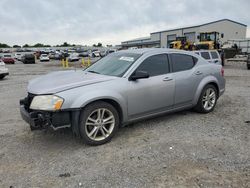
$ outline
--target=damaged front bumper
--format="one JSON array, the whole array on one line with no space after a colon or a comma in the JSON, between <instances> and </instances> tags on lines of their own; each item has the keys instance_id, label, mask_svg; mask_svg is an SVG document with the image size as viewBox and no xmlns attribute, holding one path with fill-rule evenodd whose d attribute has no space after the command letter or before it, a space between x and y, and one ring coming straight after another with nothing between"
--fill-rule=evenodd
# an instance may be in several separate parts
<instances>
[{"instance_id":1,"label":"damaged front bumper","mask_svg":"<svg viewBox=\"0 0 250 188\"><path fill-rule=\"evenodd\" d=\"M72 127L71 126L71 112L69 111L58 111L54 112L46 111L42 111L30 110L28 106L26 100L28 99L22 99L24 100L20 100L20 112L23 120L27 122L30 126L32 131L33 130L37 130L46 129L50 127L51 127L55 130L62 128Z\"/></svg>"}]
</instances>

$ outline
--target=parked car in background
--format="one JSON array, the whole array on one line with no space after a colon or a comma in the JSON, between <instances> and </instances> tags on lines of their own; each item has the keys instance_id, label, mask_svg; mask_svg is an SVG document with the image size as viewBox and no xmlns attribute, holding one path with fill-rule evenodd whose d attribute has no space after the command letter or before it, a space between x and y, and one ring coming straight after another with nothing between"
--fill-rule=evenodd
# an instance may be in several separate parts
<instances>
[{"instance_id":1,"label":"parked car in background","mask_svg":"<svg viewBox=\"0 0 250 188\"><path fill-rule=\"evenodd\" d=\"M33 54L24 54L22 57L21 61L25 64L35 64L35 55Z\"/></svg>"},{"instance_id":2,"label":"parked car in background","mask_svg":"<svg viewBox=\"0 0 250 188\"><path fill-rule=\"evenodd\" d=\"M79 57L89 57L90 50L89 52L89 50L85 50L79 53Z\"/></svg>"},{"instance_id":3,"label":"parked car in background","mask_svg":"<svg viewBox=\"0 0 250 188\"><path fill-rule=\"evenodd\" d=\"M71 53L68 58L69 61L71 62L75 61L79 61L80 58L78 53Z\"/></svg>"},{"instance_id":4,"label":"parked car in background","mask_svg":"<svg viewBox=\"0 0 250 188\"><path fill-rule=\"evenodd\" d=\"M15 63L15 59L13 58L11 54L3 54L2 58L1 58L4 63L7 64L14 64Z\"/></svg>"},{"instance_id":5,"label":"parked car in background","mask_svg":"<svg viewBox=\"0 0 250 188\"><path fill-rule=\"evenodd\" d=\"M57 60L61 60L62 58L62 54L60 53L55 53L54 59Z\"/></svg>"},{"instance_id":6,"label":"parked car in background","mask_svg":"<svg viewBox=\"0 0 250 188\"><path fill-rule=\"evenodd\" d=\"M100 57L100 51L96 49L92 50L90 54L89 53L90 57L94 57L92 58L96 57Z\"/></svg>"},{"instance_id":7,"label":"parked car in background","mask_svg":"<svg viewBox=\"0 0 250 188\"><path fill-rule=\"evenodd\" d=\"M21 53L15 53L14 58L19 61L21 61L22 55Z\"/></svg>"},{"instance_id":8,"label":"parked car in background","mask_svg":"<svg viewBox=\"0 0 250 188\"><path fill-rule=\"evenodd\" d=\"M55 59L55 53L53 52L54 53L50 53L49 56L50 59Z\"/></svg>"},{"instance_id":9,"label":"parked car in background","mask_svg":"<svg viewBox=\"0 0 250 188\"><path fill-rule=\"evenodd\" d=\"M109 54L113 53L117 51L116 49L106 49L108 50L104 50L100 52L100 56L103 57L107 56Z\"/></svg>"},{"instance_id":10,"label":"parked car in background","mask_svg":"<svg viewBox=\"0 0 250 188\"><path fill-rule=\"evenodd\" d=\"M222 61L220 55L217 50L198 50L200 51L195 51L193 52L199 55L205 59L210 63L214 63L222 65Z\"/></svg>"},{"instance_id":11,"label":"parked car in background","mask_svg":"<svg viewBox=\"0 0 250 188\"><path fill-rule=\"evenodd\" d=\"M40 60L41 62L45 61L49 61L50 59L49 60L49 55L47 54L41 54L40 56Z\"/></svg>"},{"instance_id":12,"label":"parked car in background","mask_svg":"<svg viewBox=\"0 0 250 188\"><path fill-rule=\"evenodd\" d=\"M99 145L108 142L114 135L117 131L119 127L135 121L171 112L194 108L198 113L208 113L213 111L216 105L217 100L225 92L225 86L224 71L222 66L214 63L209 63L204 59L192 52L178 50L164 49L141 49L139 50L126 50L113 53L101 59L87 69L77 71L73 70L56 72L39 77L29 82L28 89L28 96L24 99L20 101L20 111L23 119L30 124L31 130L40 129L44 129L51 127L56 130L62 128L70 127L74 133L82 138L85 143L92 145Z\"/></svg>"},{"instance_id":13,"label":"parked car in background","mask_svg":"<svg viewBox=\"0 0 250 188\"><path fill-rule=\"evenodd\" d=\"M2 53L10 53L12 52L8 49L2 49Z\"/></svg>"},{"instance_id":14,"label":"parked car in background","mask_svg":"<svg viewBox=\"0 0 250 188\"><path fill-rule=\"evenodd\" d=\"M9 73L8 68L5 67L5 63L4 62L0 60L0 79L2 79L6 76L10 74Z\"/></svg>"}]
</instances>

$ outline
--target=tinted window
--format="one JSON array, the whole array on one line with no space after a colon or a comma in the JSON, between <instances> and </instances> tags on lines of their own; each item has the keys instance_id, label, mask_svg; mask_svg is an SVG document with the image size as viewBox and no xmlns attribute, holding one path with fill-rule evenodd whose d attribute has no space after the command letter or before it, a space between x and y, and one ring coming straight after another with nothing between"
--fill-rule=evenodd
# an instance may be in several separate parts
<instances>
[{"instance_id":1,"label":"tinted window","mask_svg":"<svg viewBox=\"0 0 250 188\"><path fill-rule=\"evenodd\" d=\"M173 65L173 72L176 72L188 70L192 68L195 64L194 58L192 56L183 54L170 54Z\"/></svg>"},{"instance_id":2,"label":"tinted window","mask_svg":"<svg viewBox=\"0 0 250 188\"><path fill-rule=\"evenodd\" d=\"M209 52L201 52L201 56L205 59L210 59L210 57Z\"/></svg>"},{"instance_id":3,"label":"tinted window","mask_svg":"<svg viewBox=\"0 0 250 188\"><path fill-rule=\"evenodd\" d=\"M215 52L211 52L212 59L218 59L219 58L217 53Z\"/></svg>"},{"instance_id":4,"label":"tinted window","mask_svg":"<svg viewBox=\"0 0 250 188\"><path fill-rule=\"evenodd\" d=\"M148 72L150 76L155 76L164 74L169 73L169 65L167 55L162 54L160 55L155 55L148 58L141 63L141 64L137 69L137 71L144 71Z\"/></svg>"}]
</instances>

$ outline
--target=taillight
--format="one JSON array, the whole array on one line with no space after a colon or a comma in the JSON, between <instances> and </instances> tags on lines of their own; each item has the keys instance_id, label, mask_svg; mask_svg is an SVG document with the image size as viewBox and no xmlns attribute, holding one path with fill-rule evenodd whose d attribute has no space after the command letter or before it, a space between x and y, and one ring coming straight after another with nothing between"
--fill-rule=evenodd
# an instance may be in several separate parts
<instances>
[{"instance_id":1,"label":"taillight","mask_svg":"<svg viewBox=\"0 0 250 188\"><path fill-rule=\"evenodd\" d=\"M222 66L221 70L221 74L224 78L224 68Z\"/></svg>"}]
</instances>

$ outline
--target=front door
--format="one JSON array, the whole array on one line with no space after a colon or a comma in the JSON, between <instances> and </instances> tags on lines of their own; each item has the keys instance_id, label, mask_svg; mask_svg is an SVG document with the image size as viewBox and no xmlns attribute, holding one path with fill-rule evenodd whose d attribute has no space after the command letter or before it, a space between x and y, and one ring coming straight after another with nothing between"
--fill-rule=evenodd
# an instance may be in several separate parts
<instances>
[{"instance_id":1,"label":"front door","mask_svg":"<svg viewBox=\"0 0 250 188\"><path fill-rule=\"evenodd\" d=\"M145 71L149 73L150 77L146 79L141 79L134 81L129 81L128 86L129 90L127 94L128 98L128 114L130 118L134 118L149 114L166 110L172 108L174 101L174 95L175 85L174 80L170 71L169 65L168 58L166 54L161 54L155 55L149 57L142 62L135 71Z\"/></svg>"}]
</instances>

